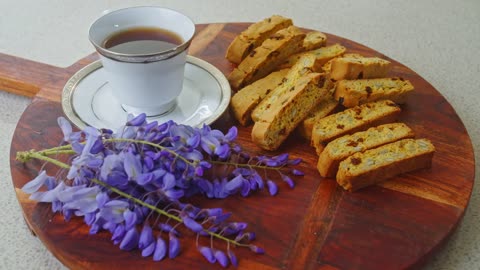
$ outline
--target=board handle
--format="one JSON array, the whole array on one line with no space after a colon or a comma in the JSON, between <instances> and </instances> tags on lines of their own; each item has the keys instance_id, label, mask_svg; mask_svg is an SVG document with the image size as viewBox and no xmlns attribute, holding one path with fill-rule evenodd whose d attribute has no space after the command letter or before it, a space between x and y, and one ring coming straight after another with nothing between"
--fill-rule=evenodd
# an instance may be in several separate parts
<instances>
[{"instance_id":1,"label":"board handle","mask_svg":"<svg viewBox=\"0 0 480 270\"><path fill-rule=\"evenodd\" d=\"M94 53L78 61L72 65L66 68L57 67L43 63L33 61L18 57L0 53L0 90L6 91L15 94L30 97L40 96L52 100L59 100L61 93L61 86L67 81L69 77L81 68L97 59L96 53Z\"/></svg>"},{"instance_id":2,"label":"board handle","mask_svg":"<svg viewBox=\"0 0 480 270\"><path fill-rule=\"evenodd\" d=\"M63 73L61 68L13 56L0 53L0 89L12 93L29 97L35 96L39 91L43 87L51 81L56 79L58 74Z\"/></svg>"}]
</instances>

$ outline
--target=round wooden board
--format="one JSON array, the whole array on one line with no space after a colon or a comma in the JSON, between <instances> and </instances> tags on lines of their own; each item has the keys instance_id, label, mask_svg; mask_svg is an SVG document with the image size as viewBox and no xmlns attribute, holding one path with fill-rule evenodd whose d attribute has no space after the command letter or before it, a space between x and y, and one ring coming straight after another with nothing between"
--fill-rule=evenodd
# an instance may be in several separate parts
<instances>
[{"instance_id":1,"label":"round wooden board","mask_svg":"<svg viewBox=\"0 0 480 270\"><path fill-rule=\"evenodd\" d=\"M288 152L294 157L301 157L306 161L299 166L307 175L296 179L296 187L292 191L284 184L276 197L271 197L263 192L244 198L239 196L222 200L196 199L197 203L206 207L216 205L234 213L233 220L249 222L250 230L257 232L256 243L266 249L266 255L256 255L246 250L236 249L241 269L393 269L418 268L441 246L457 226L465 211L471 194L474 178L474 159L471 141L463 124L451 106L437 90L412 70L380 53L354 42L328 34L328 44L340 43L352 52L389 59L393 62L392 76L400 76L411 81L416 89L402 109L400 120L409 125L419 137L429 138L437 148L431 168L402 175L382 184L351 193L343 191L334 180L321 178L316 170L317 155L308 143L294 137L290 138L278 152ZM65 69L0 54L0 88L14 92L34 96L34 100L21 117L14 135L11 148L11 169L14 186L26 220L32 230L56 257L70 269L215 269L220 265L211 265L195 250L194 237L182 237L181 256L173 260L167 259L156 263L149 258L142 258L138 251L130 252L121 251L111 243L109 233L88 234L88 228L79 217L65 223L61 215L51 213L49 205L31 201L19 188L36 175L41 163L33 162L25 164L15 161L16 152L57 146L61 139L61 133L56 123L57 117L62 115L60 97L64 83L75 71L96 59L94 54ZM224 59L226 48L236 35L247 27L247 23L197 25L197 33L189 53L211 63L227 74L235 67ZM239 141L244 148L256 153L265 153L249 141L251 128L239 127ZM214 126L223 129L236 124L227 112Z\"/></svg>"}]
</instances>

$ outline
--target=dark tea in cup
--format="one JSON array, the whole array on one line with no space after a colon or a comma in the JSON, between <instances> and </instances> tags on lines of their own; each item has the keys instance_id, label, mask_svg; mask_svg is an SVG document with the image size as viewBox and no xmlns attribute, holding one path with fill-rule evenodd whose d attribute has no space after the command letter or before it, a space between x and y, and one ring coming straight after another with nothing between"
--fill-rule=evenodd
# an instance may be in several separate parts
<instances>
[{"instance_id":1,"label":"dark tea in cup","mask_svg":"<svg viewBox=\"0 0 480 270\"><path fill-rule=\"evenodd\" d=\"M177 34L171 31L165 29L154 27L135 27L114 33L110 36L106 38L102 45L105 48L117 53L126 54L152 54L171 49L183 43L182 38Z\"/></svg>"}]
</instances>

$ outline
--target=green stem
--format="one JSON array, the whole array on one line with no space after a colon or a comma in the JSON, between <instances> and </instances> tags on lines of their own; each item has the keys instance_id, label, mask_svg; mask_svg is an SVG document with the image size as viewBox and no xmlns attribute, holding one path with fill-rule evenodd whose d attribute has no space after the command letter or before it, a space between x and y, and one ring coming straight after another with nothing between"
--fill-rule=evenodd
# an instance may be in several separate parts
<instances>
[{"instance_id":1,"label":"green stem","mask_svg":"<svg viewBox=\"0 0 480 270\"><path fill-rule=\"evenodd\" d=\"M92 179L91 181L98 185L102 186L117 194L149 209L159 214L163 215L180 223L183 223L183 220L179 217L171 214L165 211L145 202L126 193L97 179ZM39 153L40 152L27 151L29 152L20 152L16 155L18 160L18 156L24 156L29 159L33 158L44 161L49 162L61 168L66 169L70 169L70 166L67 164L62 162ZM230 243L235 245L245 247L249 245L243 244L228 238L216 233L205 230L203 230L207 233L212 236ZM155 145L151 143L149 144Z\"/></svg>"},{"instance_id":2,"label":"green stem","mask_svg":"<svg viewBox=\"0 0 480 270\"><path fill-rule=\"evenodd\" d=\"M228 165L240 167L245 167L259 169L280 170L283 167L273 167L262 165L257 165L238 163L234 163L222 161L210 161L208 162L212 164L223 165Z\"/></svg>"},{"instance_id":3,"label":"green stem","mask_svg":"<svg viewBox=\"0 0 480 270\"><path fill-rule=\"evenodd\" d=\"M19 160L23 162L27 162L29 160L33 158L44 161L49 162L61 168L67 169L71 169L69 165L60 161L49 157L39 153L40 152L28 151L26 152L18 152L17 155L17 160Z\"/></svg>"},{"instance_id":4,"label":"green stem","mask_svg":"<svg viewBox=\"0 0 480 270\"><path fill-rule=\"evenodd\" d=\"M149 142L150 141L139 140L124 138L116 138L112 139L105 139L104 142L125 142L138 143L147 145L160 149L160 150L169 152L189 165L194 166L198 165L196 161L191 161L185 158L174 151L155 143Z\"/></svg>"},{"instance_id":5,"label":"green stem","mask_svg":"<svg viewBox=\"0 0 480 270\"><path fill-rule=\"evenodd\" d=\"M174 220L178 222L182 222L184 221L180 218L154 206L143 201L130 195L130 194L124 192L112 186L111 186L104 182L97 179L92 179L91 181L99 185L104 187L117 194L134 202L145 207L149 208L149 209Z\"/></svg>"},{"instance_id":6,"label":"green stem","mask_svg":"<svg viewBox=\"0 0 480 270\"><path fill-rule=\"evenodd\" d=\"M138 204L148 208L153 211L159 214L163 215L180 223L183 223L183 220L179 217L171 214L165 211L145 202L126 193L112 186L111 186L104 182L97 179L92 179L92 183L93 182L108 189L113 192ZM233 244L239 246L249 246L246 244L242 244L216 233L211 232L207 230L203 230L210 235L217 238Z\"/></svg>"}]
</instances>

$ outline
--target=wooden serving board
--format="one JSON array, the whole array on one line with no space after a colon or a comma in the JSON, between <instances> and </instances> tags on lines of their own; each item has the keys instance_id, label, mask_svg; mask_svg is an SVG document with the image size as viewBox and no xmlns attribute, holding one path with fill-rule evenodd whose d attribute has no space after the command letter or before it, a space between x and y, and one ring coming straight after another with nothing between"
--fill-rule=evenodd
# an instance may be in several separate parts
<instances>
[{"instance_id":1,"label":"wooden serving board","mask_svg":"<svg viewBox=\"0 0 480 270\"><path fill-rule=\"evenodd\" d=\"M347 47L348 51L389 59L393 64L392 76L400 76L411 81L416 89L402 110L400 120L406 123L421 137L429 138L437 148L432 168L402 175L380 185L370 187L354 193L344 192L334 180L321 178L316 170L317 155L308 143L296 138L290 138L278 152L289 152L294 157L301 157L306 161L299 166L307 175L296 179L297 186L292 191L285 185L280 185L280 193L273 198L263 192L244 198L238 196L224 200L197 199L203 207L218 206L234 213L233 220L249 222L250 230L257 232L256 243L266 249L266 255L256 255L246 250L236 249L241 269L393 269L418 268L443 244L458 225L468 204L474 180L474 156L470 139L464 126L452 107L436 89L411 69L373 50L352 41L328 34L329 45L338 42ZM122 251L111 243L109 233L88 234L88 228L79 217L65 223L62 216L51 214L50 205L31 201L19 188L36 175L41 163L31 162L25 165L15 160L16 152L57 146L61 139L61 133L56 123L57 117L62 115L60 100L62 88L69 77L79 69L98 58L93 54L65 69L0 54L0 89L34 97L18 123L11 146L11 169L14 186L26 220L31 229L61 262L72 269L220 269L219 265L211 265L196 251L193 237L182 237L182 255L173 260L167 259L157 262L141 257L139 251L129 252ZM197 33L189 53L213 64L227 75L234 66L224 59L226 48L236 35L247 27L247 23L197 25ZM239 127L239 142L254 153L265 153L250 142L251 127ZM236 124L228 113L214 125L223 129Z\"/></svg>"}]
</instances>

